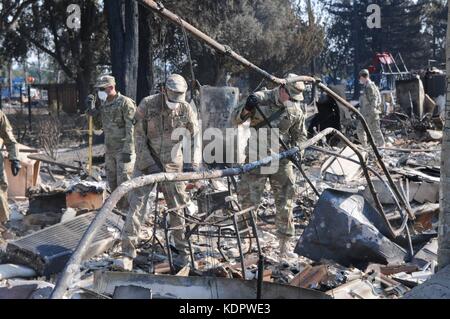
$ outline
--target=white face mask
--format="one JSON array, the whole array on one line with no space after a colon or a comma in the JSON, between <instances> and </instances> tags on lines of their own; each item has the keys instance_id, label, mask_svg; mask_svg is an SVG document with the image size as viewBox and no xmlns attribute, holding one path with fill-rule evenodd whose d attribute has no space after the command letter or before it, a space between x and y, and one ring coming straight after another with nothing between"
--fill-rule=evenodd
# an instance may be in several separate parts
<instances>
[{"instance_id":1,"label":"white face mask","mask_svg":"<svg viewBox=\"0 0 450 319\"><path fill-rule=\"evenodd\" d=\"M174 102L172 102L166 101L166 105L167 105L169 109L173 110L177 108L179 104L180 103Z\"/></svg>"},{"instance_id":2,"label":"white face mask","mask_svg":"<svg viewBox=\"0 0 450 319\"><path fill-rule=\"evenodd\" d=\"M172 110L174 110L178 107L179 103L177 102L170 102L166 94L165 99L165 101L168 108Z\"/></svg>"},{"instance_id":3,"label":"white face mask","mask_svg":"<svg viewBox=\"0 0 450 319\"><path fill-rule=\"evenodd\" d=\"M100 100L104 102L105 100L106 102L107 96L108 96L106 92L102 91L98 91L98 96Z\"/></svg>"}]
</instances>

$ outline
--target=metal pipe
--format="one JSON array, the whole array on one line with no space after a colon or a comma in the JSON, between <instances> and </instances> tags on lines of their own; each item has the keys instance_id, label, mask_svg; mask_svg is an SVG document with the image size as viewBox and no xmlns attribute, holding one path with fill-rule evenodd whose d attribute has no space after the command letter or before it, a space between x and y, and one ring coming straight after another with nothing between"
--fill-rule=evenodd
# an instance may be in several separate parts
<instances>
[{"instance_id":1,"label":"metal pipe","mask_svg":"<svg viewBox=\"0 0 450 319\"><path fill-rule=\"evenodd\" d=\"M246 270L244 256L242 248L242 245L238 223L236 214L233 214L232 218L233 224L236 234L237 243L239 252L243 280L246 280Z\"/></svg>"},{"instance_id":2,"label":"metal pipe","mask_svg":"<svg viewBox=\"0 0 450 319\"><path fill-rule=\"evenodd\" d=\"M262 300L262 290L264 275L264 257L261 253L259 256L258 263L258 269L257 288L257 294L256 299L260 300L261 298Z\"/></svg>"},{"instance_id":3,"label":"metal pipe","mask_svg":"<svg viewBox=\"0 0 450 319\"><path fill-rule=\"evenodd\" d=\"M32 117L31 100L31 84L28 84L27 90L28 96L28 113L29 129L31 132L32 128Z\"/></svg>"},{"instance_id":4,"label":"metal pipe","mask_svg":"<svg viewBox=\"0 0 450 319\"><path fill-rule=\"evenodd\" d=\"M172 254L170 245L169 226L170 228L168 221L168 213L167 213L165 214L164 215L164 222L163 220L164 226L164 233L165 237L166 245L168 260L170 268L170 271L172 275L175 275L175 270L173 262Z\"/></svg>"}]
</instances>

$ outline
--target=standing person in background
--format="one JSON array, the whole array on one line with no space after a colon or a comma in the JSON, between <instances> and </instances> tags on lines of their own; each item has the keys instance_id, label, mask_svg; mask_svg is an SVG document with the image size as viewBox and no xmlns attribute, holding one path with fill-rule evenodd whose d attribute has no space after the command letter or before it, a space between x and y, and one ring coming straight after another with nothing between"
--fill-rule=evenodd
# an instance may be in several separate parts
<instances>
[{"instance_id":1,"label":"standing person in background","mask_svg":"<svg viewBox=\"0 0 450 319\"><path fill-rule=\"evenodd\" d=\"M108 75L104 75L99 78L95 86L97 90L97 95L101 102L100 107L88 110L88 114L93 116L94 124L97 129L103 129L105 136L105 162L107 179L111 192L115 190L120 184L130 179L134 164L135 157L134 138L134 119L136 108L135 102L131 99L117 92L115 78ZM117 206L124 210L128 205L126 199L122 199ZM92 101L96 97L90 95L87 102Z\"/></svg>"}]
</instances>

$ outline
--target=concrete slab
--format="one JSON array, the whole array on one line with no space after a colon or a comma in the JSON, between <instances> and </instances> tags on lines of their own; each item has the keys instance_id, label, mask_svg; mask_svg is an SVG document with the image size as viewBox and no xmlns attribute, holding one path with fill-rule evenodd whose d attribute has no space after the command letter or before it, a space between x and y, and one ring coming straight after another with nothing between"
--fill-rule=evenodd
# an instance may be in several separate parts
<instances>
[{"instance_id":1,"label":"concrete slab","mask_svg":"<svg viewBox=\"0 0 450 319\"><path fill-rule=\"evenodd\" d=\"M414 288L410 292L406 293L403 299L450 299L450 266L448 266L443 269L434 275L428 280L424 283Z\"/></svg>"}]
</instances>

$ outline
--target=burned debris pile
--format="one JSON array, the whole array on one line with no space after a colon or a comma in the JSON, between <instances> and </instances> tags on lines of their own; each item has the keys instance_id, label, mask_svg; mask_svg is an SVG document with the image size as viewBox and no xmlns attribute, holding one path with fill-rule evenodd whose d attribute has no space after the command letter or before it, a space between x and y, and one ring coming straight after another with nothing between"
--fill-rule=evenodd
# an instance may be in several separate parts
<instances>
[{"instance_id":1,"label":"burned debris pile","mask_svg":"<svg viewBox=\"0 0 450 319\"><path fill-rule=\"evenodd\" d=\"M6 142L10 159L7 171L10 188L8 212L0 216L0 298L39 299L44 298L93 299L181 299L211 298L255 299L270 298L297 299L384 299L412 298L429 293L440 276L446 276L448 269L437 273L437 251L442 131L442 93L431 89L432 74L426 74L426 87L419 76L406 70L387 74L392 90L381 94L368 69L360 70L359 78L363 91L359 101L347 101L346 87L329 87L318 78L290 73L284 78L275 77L211 38L154 1L146 0L140 3L199 38L217 51L248 67L276 86L270 89L264 88L247 96L236 87L214 87L189 84L180 74L169 74L161 91L145 98L138 104L116 90L116 78L110 75L100 75L95 84L96 94L87 95L86 118L89 124L87 144L36 150L25 148L19 156L14 155L14 138L10 136ZM214 149L214 160L196 156L212 146L196 142L210 139L215 134L222 136ZM181 126L187 132L193 145L177 143L170 135ZM260 129L276 129L275 146L261 143ZM104 131L104 140L94 145L94 128ZM268 151L262 158L250 159L253 149ZM263 172L275 162L277 171L270 174ZM237 135L224 135L232 125ZM217 130L202 135L209 127Z\"/></svg>"}]
</instances>

